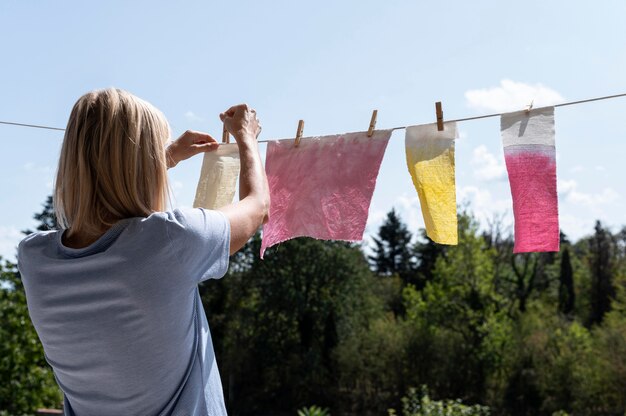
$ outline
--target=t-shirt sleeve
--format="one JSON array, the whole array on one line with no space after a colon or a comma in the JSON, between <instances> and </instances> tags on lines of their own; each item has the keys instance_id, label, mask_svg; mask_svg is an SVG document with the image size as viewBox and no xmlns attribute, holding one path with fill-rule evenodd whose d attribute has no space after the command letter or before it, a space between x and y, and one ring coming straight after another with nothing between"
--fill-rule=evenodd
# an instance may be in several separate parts
<instances>
[{"instance_id":1,"label":"t-shirt sleeve","mask_svg":"<svg viewBox=\"0 0 626 416\"><path fill-rule=\"evenodd\" d=\"M230 236L230 224L228 218L220 211L201 208L174 210L174 217L183 229L174 230L171 234L180 236L172 243L179 244L179 258L185 270L192 275L196 282L200 282L212 278L218 279L224 276L228 270L229 262Z\"/></svg>"}]
</instances>

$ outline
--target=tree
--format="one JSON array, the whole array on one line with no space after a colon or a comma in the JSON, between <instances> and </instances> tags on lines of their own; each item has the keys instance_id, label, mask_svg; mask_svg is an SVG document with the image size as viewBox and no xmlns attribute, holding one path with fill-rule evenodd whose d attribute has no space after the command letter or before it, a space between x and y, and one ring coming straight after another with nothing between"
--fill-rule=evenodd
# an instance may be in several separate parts
<instances>
[{"instance_id":1,"label":"tree","mask_svg":"<svg viewBox=\"0 0 626 416\"><path fill-rule=\"evenodd\" d=\"M494 271L497 281L500 281L499 276L504 273L509 269L510 258L514 245L513 237L509 229L505 225L505 218L504 214L494 214L492 218L487 220L487 228L482 234L483 238L486 242L489 249L493 249L495 252L494 263Z\"/></svg>"},{"instance_id":2,"label":"tree","mask_svg":"<svg viewBox=\"0 0 626 416\"><path fill-rule=\"evenodd\" d=\"M11 415L26 414L32 414L39 407L58 407L62 399L51 370L45 360L42 347L29 316L23 286L15 264L5 261L0 267L0 414L4 411Z\"/></svg>"},{"instance_id":3,"label":"tree","mask_svg":"<svg viewBox=\"0 0 626 416\"><path fill-rule=\"evenodd\" d=\"M333 408L349 405L338 398L341 365L337 361L336 350L339 344L356 339L350 334L367 327L370 315L383 308L373 297L373 276L358 246L342 242L331 242L302 238L288 241L266 252L264 261L258 258L260 239L257 234L248 244L241 255L234 257L230 273L219 282L210 282L203 290L203 300L212 329L224 384L230 413L253 414L293 410L312 403Z\"/></svg>"},{"instance_id":4,"label":"tree","mask_svg":"<svg viewBox=\"0 0 626 416\"><path fill-rule=\"evenodd\" d=\"M513 294L518 303L518 308L521 313L525 312L528 299L537 285L538 276L542 275L543 267L544 253L524 253L520 254L516 254L511 257L511 265L514 276L512 280L514 287Z\"/></svg>"},{"instance_id":5,"label":"tree","mask_svg":"<svg viewBox=\"0 0 626 416\"><path fill-rule=\"evenodd\" d=\"M428 237L425 229L420 229L420 238L415 244L413 248L413 252L415 256L417 265L416 270L416 276L413 282L418 290L422 289L426 283L433 279L433 274L437 260L446 254L446 246L438 244L433 241Z\"/></svg>"},{"instance_id":6,"label":"tree","mask_svg":"<svg viewBox=\"0 0 626 416\"><path fill-rule=\"evenodd\" d=\"M494 290L493 249L488 248L485 240L478 232L478 224L470 214L464 212L459 215L459 245L446 247L446 255L438 258L433 273L433 277L420 293L410 286L404 290L408 320L415 334L413 351L422 351L422 357L410 360L407 365L413 368L409 373L420 374L420 379L412 382L425 382L440 395L479 401L485 397L489 373L500 366L502 345L507 341L510 322L504 309L504 299Z\"/></svg>"},{"instance_id":7,"label":"tree","mask_svg":"<svg viewBox=\"0 0 626 416\"><path fill-rule=\"evenodd\" d=\"M591 311L588 323L590 325L601 323L605 314L610 310L611 301L615 296L615 290L613 283L614 264L616 252L616 242L609 230L603 227L600 221L596 221L594 235L588 240L589 248L589 266L591 270L592 281L591 294Z\"/></svg>"},{"instance_id":8,"label":"tree","mask_svg":"<svg viewBox=\"0 0 626 416\"><path fill-rule=\"evenodd\" d=\"M409 281L413 273L415 261L410 249L412 236L405 225L401 220L394 209L392 209L379 229L378 236L373 238L375 246L373 255L369 257L373 268L376 273L382 276L399 275L405 282Z\"/></svg>"},{"instance_id":9,"label":"tree","mask_svg":"<svg viewBox=\"0 0 626 416\"><path fill-rule=\"evenodd\" d=\"M52 196L47 196L45 204L44 202L42 211L33 215L33 218L39 222L39 224L36 228L36 231L43 231L54 230L59 228L54 210L53 201ZM30 234L34 231L29 230L25 230L21 232L26 235Z\"/></svg>"},{"instance_id":10,"label":"tree","mask_svg":"<svg viewBox=\"0 0 626 416\"><path fill-rule=\"evenodd\" d=\"M51 369L45 360L42 346L30 319L28 312L23 284L16 264L5 261L0 267L0 332L0 415L3 410L13 414L33 413L38 407L59 407L62 399ZM42 231L57 228L52 203L52 197L48 196L41 212L33 216L39 223L37 230ZM33 232L29 230L24 230L25 236Z\"/></svg>"},{"instance_id":11,"label":"tree","mask_svg":"<svg viewBox=\"0 0 626 416\"><path fill-rule=\"evenodd\" d=\"M573 276L573 271L570 259L569 249L566 247L563 251L561 258L559 281L559 311L565 315L569 315L574 311L575 301L574 283Z\"/></svg>"}]
</instances>

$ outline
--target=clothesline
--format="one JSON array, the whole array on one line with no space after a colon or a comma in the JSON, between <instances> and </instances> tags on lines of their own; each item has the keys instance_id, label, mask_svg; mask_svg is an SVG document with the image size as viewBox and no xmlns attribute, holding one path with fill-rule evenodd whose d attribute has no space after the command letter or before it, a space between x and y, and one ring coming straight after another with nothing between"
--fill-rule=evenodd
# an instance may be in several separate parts
<instances>
[{"instance_id":1,"label":"clothesline","mask_svg":"<svg viewBox=\"0 0 626 416\"><path fill-rule=\"evenodd\" d=\"M626 92L621 94L618 94L607 96L593 98L556 104L550 107L560 107L590 102L603 100L617 98L626 96ZM506 113L495 113L491 114L470 117L451 120L446 120L446 122L460 122L480 119L496 117L501 116ZM403 126L394 128L393 130L400 129L404 129L408 126Z\"/></svg>"},{"instance_id":2,"label":"clothesline","mask_svg":"<svg viewBox=\"0 0 626 416\"><path fill-rule=\"evenodd\" d=\"M293 152L293 137L286 140L271 139L260 141L268 143L265 168L269 179L271 197L270 220L264 227L261 248L261 260L266 248L293 238L304 236L327 240L361 241L364 233L374 189L383 157L393 130L405 129L406 164L419 198L427 236L438 244L458 245L455 157L455 140L458 136L457 122L502 116L500 128L505 162L511 190L515 223L515 239L514 252L558 252L560 239L557 189L554 108L626 96L624 93L568 102L532 109L532 103L526 110L446 120L448 128L442 129L441 105L437 103L437 128L431 123L375 130L376 109L373 114L369 130L322 137L315 146L302 146L299 151ZM196 195L217 203L218 197L228 194L228 201L233 198L240 165L237 147L221 146L216 152L205 153ZM64 131L60 128L40 125L0 121L4 124ZM300 121L295 143L300 141L303 122ZM324 153L327 157L319 158L320 148L332 150ZM336 176L335 166L342 166L342 175ZM213 208L205 204L199 204L206 208Z\"/></svg>"},{"instance_id":3,"label":"clothesline","mask_svg":"<svg viewBox=\"0 0 626 416\"><path fill-rule=\"evenodd\" d=\"M612 99L615 98L626 97L626 93L621 93L607 96L597 97L586 99L556 104L550 107L560 107L574 105L596 101ZM0 124L43 129L59 131L65 131L64 128L55 127L33 124L22 123L6 121L0 121ZM462 118L449 120L445 120L445 122L461 122L482 119L501 116L507 113L493 113L489 114ZM408 126L393 127L391 130L399 130L406 129ZM259 143L264 143L281 139L269 139L267 140L259 140Z\"/></svg>"},{"instance_id":4,"label":"clothesline","mask_svg":"<svg viewBox=\"0 0 626 416\"><path fill-rule=\"evenodd\" d=\"M622 93L613 95L598 97L568 102L553 105L547 107L560 107L579 104L596 101L611 99L615 98L626 97L626 93ZM456 119L448 120L443 121L447 123L468 121L489 118L502 116L508 112L502 112L500 113L495 113L477 116L468 117ZM410 126L399 126L391 129L392 131L405 129ZM269 139L267 140L260 140L259 143L269 142L282 139Z\"/></svg>"},{"instance_id":5,"label":"clothesline","mask_svg":"<svg viewBox=\"0 0 626 416\"><path fill-rule=\"evenodd\" d=\"M65 129L61 128L46 126L30 124L18 123L16 122L0 121L0 124L11 125L23 127L27 127L45 129L60 131L65 131Z\"/></svg>"}]
</instances>

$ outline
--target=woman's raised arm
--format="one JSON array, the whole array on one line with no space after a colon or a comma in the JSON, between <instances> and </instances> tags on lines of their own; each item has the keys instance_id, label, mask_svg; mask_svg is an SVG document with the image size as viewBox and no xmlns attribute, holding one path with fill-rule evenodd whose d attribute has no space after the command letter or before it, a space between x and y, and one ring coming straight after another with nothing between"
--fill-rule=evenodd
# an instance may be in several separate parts
<instances>
[{"instance_id":1,"label":"woman's raised arm","mask_svg":"<svg viewBox=\"0 0 626 416\"><path fill-rule=\"evenodd\" d=\"M233 107L219 115L230 134L234 136L239 148L240 156L240 176L239 201L218 209L225 213L230 223L231 230L230 251L231 255L243 247L248 240L268 218L270 202L269 188L265 171L262 165L258 149L257 137L261 129L255 111L245 104L241 104Z\"/></svg>"}]
</instances>

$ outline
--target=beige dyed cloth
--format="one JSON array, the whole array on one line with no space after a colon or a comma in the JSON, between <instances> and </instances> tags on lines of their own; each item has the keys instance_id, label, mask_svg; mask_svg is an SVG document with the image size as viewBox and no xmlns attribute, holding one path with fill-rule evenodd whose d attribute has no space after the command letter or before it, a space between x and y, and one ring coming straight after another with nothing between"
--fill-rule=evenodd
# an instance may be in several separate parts
<instances>
[{"instance_id":1,"label":"beige dyed cloth","mask_svg":"<svg viewBox=\"0 0 626 416\"><path fill-rule=\"evenodd\" d=\"M193 206L209 209L215 209L230 204L233 200L240 168L240 163L239 152L237 143L231 144L221 144L217 151L205 152L195 198Z\"/></svg>"}]
</instances>

